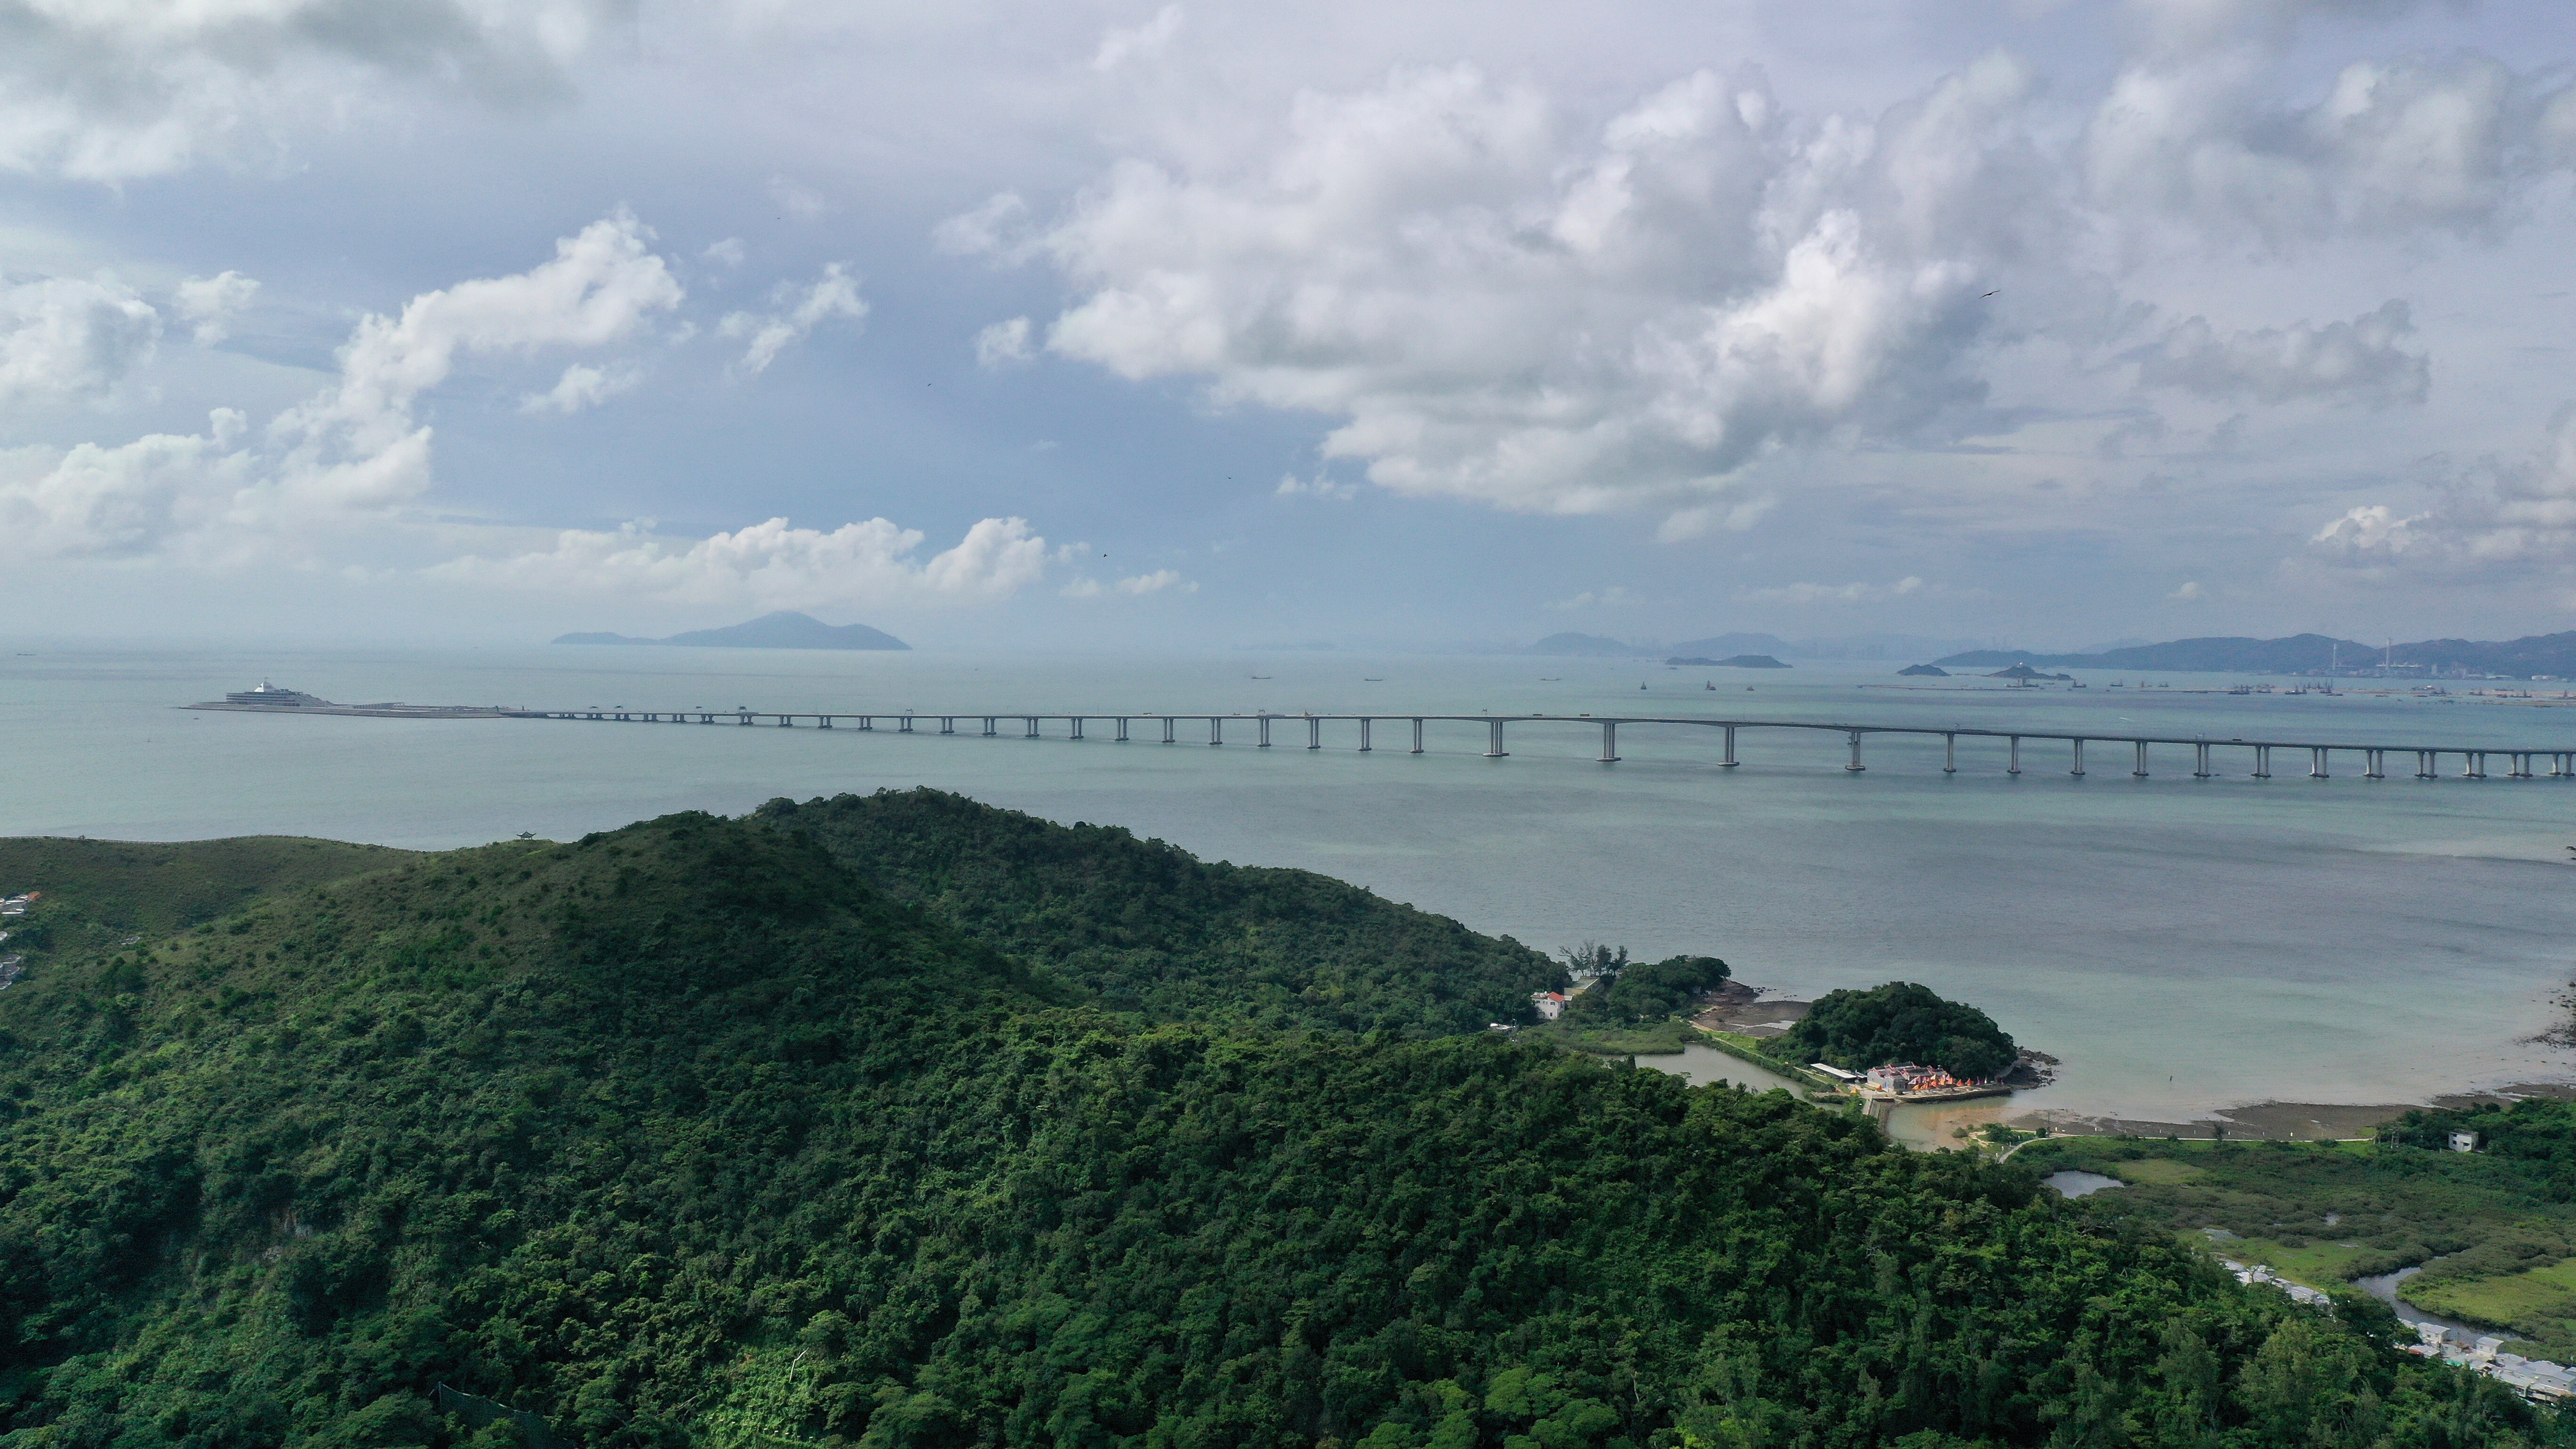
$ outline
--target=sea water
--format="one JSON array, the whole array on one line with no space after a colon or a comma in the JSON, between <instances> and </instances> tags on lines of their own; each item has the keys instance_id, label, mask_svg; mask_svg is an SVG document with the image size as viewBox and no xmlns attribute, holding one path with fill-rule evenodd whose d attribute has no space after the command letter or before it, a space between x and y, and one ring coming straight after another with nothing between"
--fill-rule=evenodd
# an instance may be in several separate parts
<instances>
[{"instance_id":1,"label":"sea water","mask_svg":"<svg viewBox=\"0 0 2576 1449\"><path fill-rule=\"evenodd\" d=\"M2162 746L2138 780L2127 747L2095 743L2079 780L2063 743L2025 741L2022 776L2006 776L2003 741L1962 739L1958 774L1943 774L1940 740L1869 739L1859 774L1840 735L1745 731L1731 772L1715 730L1627 725L1609 766L1589 725L1516 725L1504 759L1487 759L1482 725L1432 725L1426 754L1410 755L1410 725L1381 722L1365 755L1351 723L1328 723L1317 751L1292 719L1257 749L1250 720L1229 721L1223 749L1186 721L1172 747L1149 724L1123 745L1096 721L1087 740L980 735L982 712L1611 713L2576 750L2576 701L2365 695L2228 695L2225 678L2165 675L2174 687L2009 690L1995 680L1899 680L1890 664L1681 671L1642 661L1243 654L1146 658L558 647L476 652L42 649L0 658L0 833L162 839L282 832L427 848L584 833L675 810L744 811L765 800L929 785L1055 819L1119 824L1211 859L1315 869L1543 949L1600 939L1649 959L1680 951L1722 955L1743 980L1791 997L1906 978L1987 1010L2022 1041L2063 1059L2059 1082L2015 1106L2170 1121L2250 1101L2385 1102L2570 1075L2570 1055L2535 1043L2575 965L2576 874L2567 863L2576 781L2486 779L2415 781L2412 755L2391 756L2392 779L2362 780L2359 756L2336 756L2332 780L2305 779L2305 753L2275 752L2273 780L2251 780L2245 751L2220 750L2217 780L2193 780L2190 750ZM626 723L378 719L180 711L263 678L344 702L961 714L960 733Z\"/></svg>"}]
</instances>

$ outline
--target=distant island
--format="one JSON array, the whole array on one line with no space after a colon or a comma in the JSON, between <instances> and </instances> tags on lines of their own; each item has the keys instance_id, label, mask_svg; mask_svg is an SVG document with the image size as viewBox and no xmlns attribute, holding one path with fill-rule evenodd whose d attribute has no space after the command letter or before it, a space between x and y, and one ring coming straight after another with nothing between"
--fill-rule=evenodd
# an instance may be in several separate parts
<instances>
[{"instance_id":1,"label":"distant island","mask_svg":"<svg viewBox=\"0 0 2576 1449\"><path fill-rule=\"evenodd\" d=\"M1995 650L1975 650L1936 659L1939 666L1990 668L2015 665L2151 671L2375 675L2435 677L2489 676L2554 679L2576 678L2576 630L2499 642L2442 639L2402 644L2375 645L2313 633L2270 639L2229 636L2195 638L2081 654L2050 654Z\"/></svg>"},{"instance_id":2,"label":"distant island","mask_svg":"<svg viewBox=\"0 0 2576 1449\"><path fill-rule=\"evenodd\" d=\"M729 627L692 631L656 639L601 632L564 634L551 641L556 644L583 645L660 645L694 647L827 649L840 650L909 650L910 646L895 637L862 624L831 626L800 612L778 611Z\"/></svg>"},{"instance_id":3,"label":"distant island","mask_svg":"<svg viewBox=\"0 0 2576 1449\"><path fill-rule=\"evenodd\" d=\"M1723 667L1769 669L1784 669L1793 667L1768 654L1740 654L1722 659L1677 656L1665 659L1667 666L1688 667Z\"/></svg>"},{"instance_id":4,"label":"distant island","mask_svg":"<svg viewBox=\"0 0 2576 1449\"><path fill-rule=\"evenodd\" d=\"M1950 677L1948 670L1936 666L1927 664L1910 666L1898 671L1899 677L1934 677L1943 678Z\"/></svg>"}]
</instances>

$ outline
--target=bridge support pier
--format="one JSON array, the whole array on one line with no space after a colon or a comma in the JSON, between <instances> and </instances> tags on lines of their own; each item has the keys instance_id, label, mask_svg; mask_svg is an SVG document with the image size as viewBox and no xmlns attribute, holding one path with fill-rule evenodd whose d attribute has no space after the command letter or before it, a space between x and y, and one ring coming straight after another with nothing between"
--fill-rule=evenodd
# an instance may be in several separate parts
<instances>
[{"instance_id":1,"label":"bridge support pier","mask_svg":"<svg viewBox=\"0 0 2576 1449\"><path fill-rule=\"evenodd\" d=\"M754 723L753 716L748 712L740 712L737 721L739 726L749 727Z\"/></svg>"},{"instance_id":2,"label":"bridge support pier","mask_svg":"<svg viewBox=\"0 0 2576 1449\"><path fill-rule=\"evenodd\" d=\"M914 717L908 713L898 717L898 733L909 733L914 732Z\"/></svg>"},{"instance_id":3,"label":"bridge support pier","mask_svg":"<svg viewBox=\"0 0 2576 1449\"><path fill-rule=\"evenodd\" d=\"M2209 744L2202 742L2195 745L2196 752L2194 778L2205 779L2212 777Z\"/></svg>"},{"instance_id":4,"label":"bridge support pier","mask_svg":"<svg viewBox=\"0 0 2576 1449\"><path fill-rule=\"evenodd\" d=\"M1736 768L1740 763L1737 756L1737 727L1731 725L1723 727L1723 756L1719 767L1729 769Z\"/></svg>"},{"instance_id":5,"label":"bridge support pier","mask_svg":"<svg viewBox=\"0 0 2576 1449\"><path fill-rule=\"evenodd\" d=\"M793 728L792 721L795 716L782 714L778 718L778 727L783 728Z\"/></svg>"},{"instance_id":6,"label":"bridge support pier","mask_svg":"<svg viewBox=\"0 0 2576 1449\"><path fill-rule=\"evenodd\" d=\"M2482 780L2486 778L2485 759L2485 752L2478 751L2464 753L2464 778Z\"/></svg>"},{"instance_id":7,"label":"bridge support pier","mask_svg":"<svg viewBox=\"0 0 2576 1449\"><path fill-rule=\"evenodd\" d=\"M2329 779L2328 766L2328 749L2321 747L2311 747L2312 767L2308 776L2313 779Z\"/></svg>"},{"instance_id":8,"label":"bridge support pier","mask_svg":"<svg viewBox=\"0 0 2576 1449\"><path fill-rule=\"evenodd\" d=\"M982 717L982 735L986 737L994 737L998 735L997 721L998 717Z\"/></svg>"},{"instance_id":9,"label":"bridge support pier","mask_svg":"<svg viewBox=\"0 0 2576 1449\"><path fill-rule=\"evenodd\" d=\"M2147 741L2142 740L2134 742L2135 756L2134 767L2132 773L2134 778L2145 778L2149 777L2148 762L2148 746Z\"/></svg>"},{"instance_id":10,"label":"bridge support pier","mask_svg":"<svg viewBox=\"0 0 2576 1449\"><path fill-rule=\"evenodd\" d=\"M2022 773L2020 763L2020 736L2009 736L2008 775L2017 776Z\"/></svg>"},{"instance_id":11,"label":"bridge support pier","mask_svg":"<svg viewBox=\"0 0 2576 1449\"><path fill-rule=\"evenodd\" d=\"M2255 750L2255 766L2251 777L2257 779L2271 779L2270 766L2270 745L2256 745Z\"/></svg>"},{"instance_id":12,"label":"bridge support pier","mask_svg":"<svg viewBox=\"0 0 2576 1449\"><path fill-rule=\"evenodd\" d=\"M1505 758L1503 722L1499 719L1488 719L1489 746L1484 756L1488 758Z\"/></svg>"},{"instance_id":13,"label":"bridge support pier","mask_svg":"<svg viewBox=\"0 0 2576 1449\"><path fill-rule=\"evenodd\" d=\"M1602 727L1602 738L1599 759L1600 763L1613 763L1619 759L1616 744L1616 725L1612 722L1603 722Z\"/></svg>"},{"instance_id":14,"label":"bridge support pier","mask_svg":"<svg viewBox=\"0 0 2576 1449\"><path fill-rule=\"evenodd\" d=\"M2509 773L2509 778L2532 778L2531 755L2527 752L2516 752L2513 756L2514 767Z\"/></svg>"},{"instance_id":15,"label":"bridge support pier","mask_svg":"<svg viewBox=\"0 0 2576 1449\"><path fill-rule=\"evenodd\" d=\"M1307 746L1308 750L1320 750L1321 746L1320 734L1322 721L1318 718L1310 716L1307 721L1309 729L1309 742Z\"/></svg>"},{"instance_id":16,"label":"bridge support pier","mask_svg":"<svg viewBox=\"0 0 2576 1449\"><path fill-rule=\"evenodd\" d=\"M941 719L941 727L939 733L946 735L952 735L956 733L955 722L956 717L944 715Z\"/></svg>"},{"instance_id":17,"label":"bridge support pier","mask_svg":"<svg viewBox=\"0 0 2576 1449\"><path fill-rule=\"evenodd\" d=\"M2365 779L2385 779L2385 751L2380 749L2370 749L2365 752Z\"/></svg>"},{"instance_id":18,"label":"bridge support pier","mask_svg":"<svg viewBox=\"0 0 2576 1449\"><path fill-rule=\"evenodd\" d=\"M1862 732L1858 730L1848 731L1849 739L1850 758L1845 768L1847 772L1862 772L1865 768L1862 759Z\"/></svg>"},{"instance_id":19,"label":"bridge support pier","mask_svg":"<svg viewBox=\"0 0 2576 1449\"><path fill-rule=\"evenodd\" d=\"M834 716L828 715L819 716L819 728L828 730L834 728Z\"/></svg>"},{"instance_id":20,"label":"bridge support pier","mask_svg":"<svg viewBox=\"0 0 2576 1449\"><path fill-rule=\"evenodd\" d=\"M1270 717L1265 713L1257 715L1257 747L1266 748L1271 747L1270 730Z\"/></svg>"},{"instance_id":21,"label":"bridge support pier","mask_svg":"<svg viewBox=\"0 0 2576 1449\"><path fill-rule=\"evenodd\" d=\"M1025 728L1024 738L1033 739L1039 738L1040 734L1038 717L1023 717Z\"/></svg>"},{"instance_id":22,"label":"bridge support pier","mask_svg":"<svg viewBox=\"0 0 2576 1449\"><path fill-rule=\"evenodd\" d=\"M1085 717L1077 716L1071 718L1069 738L1078 741L1085 739Z\"/></svg>"},{"instance_id":23,"label":"bridge support pier","mask_svg":"<svg viewBox=\"0 0 2576 1449\"><path fill-rule=\"evenodd\" d=\"M1115 717L1115 742L1128 742L1130 738L1130 721L1128 717Z\"/></svg>"},{"instance_id":24,"label":"bridge support pier","mask_svg":"<svg viewBox=\"0 0 2576 1449\"><path fill-rule=\"evenodd\" d=\"M1372 720L1367 717L1362 717L1358 720L1359 732L1358 752L1372 752Z\"/></svg>"},{"instance_id":25,"label":"bridge support pier","mask_svg":"<svg viewBox=\"0 0 2576 1449\"><path fill-rule=\"evenodd\" d=\"M2083 755L2085 740L2077 738L2072 741L2072 762L2070 772L2071 776L2080 777L2085 775Z\"/></svg>"},{"instance_id":26,"label":"bridge support pier","mask_svg":"<svg viewBox=\"0 0 2576 1449\"><path fill-rule=\"evenodd\" d=\"M2426 780L2438 779L2438 751L2416 750L2418 767L2415 773L2415 778Z\"/></svg>"},{"instance_id":27,"label":"bridge support pier","mask_svg":"<svg viewBox=\"0 0 2576 1449\"><path fill-rule=\"evenodd\" d=\"M1417 755L1424 753L1424 719L1417 717L1411 720L1412 730L1412 744L1410 753Z\"/></svg>"},{"instance_id":28,"label":"bridge support pier","mask_svg":"<svg viewBox=\"0 0 2576 1449\"><path fill-rule=\"evenodd\" d=\"M1162 731L1162 743L1167 745L1176 743L1176 720L1172 717L1161 717Z\"/></svg>"},{"instance_id":29,"label":"bridge support pier","mask_svg":"<svg viewBox=\"0 0 2576 1449\"><path fill-rule=\"evenodd\" d=\"M1222 717L1210 716L1208 720L1210 738L1208 742L1210 746L1219 746L1223 745L1222 732Z\"/></svg>"},{"instance_id":30,"label":"bridge support pier","mask_svg":"<svg viewBox=\"0 0 2576 1449\"><path fill-rule=\"evenodd\" d=\"M1945 733L1945 763L1943 769L1944 774L1956 773L1956 733Z\"/></svg>"}]
</instances>

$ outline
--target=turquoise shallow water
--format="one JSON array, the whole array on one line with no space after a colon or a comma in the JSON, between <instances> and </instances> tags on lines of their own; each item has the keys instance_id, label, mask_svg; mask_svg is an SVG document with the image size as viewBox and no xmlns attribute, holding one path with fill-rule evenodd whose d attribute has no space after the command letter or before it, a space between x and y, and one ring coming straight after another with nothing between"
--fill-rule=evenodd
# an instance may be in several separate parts
<instances>
[{"instance_id":1,"label":"turquoise shallow water","mask_svg":"<svg viewBox=\"0 0 2576 1449\"><path fill-rule=\"evenodd\" d=\"M1313 753L1292 725L1261 751L1238 726L1225 747L939 735L535 721L407 721L184 712L171 707L266 678L342 701L949 712L1207 710L1717 714L2003 728L2376 739L2576 749L2576 703L2191 693L2225 683L2172 675L2173 690L2010 691L1959 681L1900 690L1888 664L1740 674L1602 661L1248 654L1175 659L538 648L514 652L57 650L0 658L0 833L170 839L285 832L436 848L531 832L561 838L680 808L740 812L765 799L928 784L1063 820L1116 822L1211 858L1314 868L1546 948L1594 937L1646 954L1714 951L1749 981L1795 995L1904 977L1976 1003L2067 1067L2029 1106L2164 1119L2254 1100L2381 1101L2571 1074L2570 1054L2527 1044L2576 966L2576 875L2565 861L2576 782L2360 780L2358 758L2311 782L2303 759L2275 758L2278 777L2191 779L2188 750L2167 750L2136 780L2125 752L2094 746L2084 780L2067 777L2062 746L2028 746L2021 778L2003 776L2002 743L1963 744L1959 775L1941 775L1938 743L1871 742L1868 772L1848 775L1837 737L1746 734L1740 771L1719 771L1715 732L1631 727L1606 768L1590 728L1521 726L1506 760L1484 760L1481 728L1451 725L1417 758L1390 727L1366 756L1343 724Z\"/></svg>"}]
</instances>

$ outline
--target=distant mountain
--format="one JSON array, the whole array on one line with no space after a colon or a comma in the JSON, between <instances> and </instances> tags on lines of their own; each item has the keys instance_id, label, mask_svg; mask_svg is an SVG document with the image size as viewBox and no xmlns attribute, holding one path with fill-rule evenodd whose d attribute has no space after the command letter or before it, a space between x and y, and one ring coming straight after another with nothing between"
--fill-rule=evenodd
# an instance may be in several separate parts
<instances>
[{"instance_id":1,"label":"distant mountain","mask_svg":"<svg viewBox=\"0 0 2576 1449\"><path fill-rule=\"evenodd\" d=\"M1896 672L1901 676L1928 677L1949 677L1948 671L1937 666L1929 665L1912 665Z\"/></svg>"},{"instance_id":2,"label":"distant mountain","mask_svg":"<svg viewBox=\"0 0 2576 1449\"><path fill-rule=\"evenodd\" d=\"M1668 666L1687 667L1713 667L1783 669L1793 667L1768 654L1741 654L1723 658L1681 656L1669 657L1664 661Z\"/></svg>"},{"instance_id":3,"label":"distant mountain","mask_svg":"<svg viewBox=\"0 0 2576 1449\"><path fill-rule=\"evenodd\" d=\"M1565 632L1543 638L1531 646L1528 652L1542 655L1584 657L1634 657L1650 655L1655 652L1605 637L1572 632Z\"/></svg>"},{"instance_id":4,"label":"distant mountain","mask_svg":"<svg viewBox=\"0 0 2576 1449\"><path fill-rule=\"evenodd\" d=\"M555 644L594 645L664 645L703 647L862 650L909 650L910 646L895 637L861 624L831 626L800 612L778 611L735 626L685 632L657 640L609 633L570 633L554 639Z\"/></svg>"},{"instance_id":5,"label":"distant mountain","mask_svg":"<svg viewBox=\"0 0 2576 1449\"><path fill-rule=\"evenodd\" d=\"M1937 659L1942 666L1991 667L2017 664L2104 669L2255 673L2368 672L2390 664L2401 672L2437 676L2457 674L2576 678L2576 631L2497 642L2444 639L2382 647L2313 633L2269 640L2240 637L2198 638L2079 654L2051 654L1981 649Z\"/></svg>"},{"instance_id":6,"label":"distant mountain","mask_svg":"<svg viewBox=\"0 0 2576 1449\"><path fill-rule=\"evenodd\" d=\"M1775 636L1763 633L1730 633L1712 637L1683 641L1670 646L1671 655L1713 659L1731 655L1758 654L1777 656L1799 652L1789 643Z\"/></svg>"}]
</instances>

